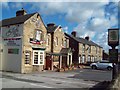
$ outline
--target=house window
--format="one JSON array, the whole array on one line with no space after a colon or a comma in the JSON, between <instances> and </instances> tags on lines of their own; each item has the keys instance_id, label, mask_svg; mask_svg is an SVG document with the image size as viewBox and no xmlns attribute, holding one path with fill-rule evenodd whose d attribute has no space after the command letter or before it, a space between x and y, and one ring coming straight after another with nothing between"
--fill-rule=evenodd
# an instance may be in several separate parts
<instances>
[{"instance_id":1,"label":"house window","mask_svg":"<svg viewBox=\"0 0 120 90\"><path fill-rule=\"evenodd\" d=\"M82 63L85 63L85 56L83 54L82 59Z\"/></svg>"},{"instance_id":2,"label":"house window","mask_svg":"<svg viewBox=\"0 0 120 90\"><path fill-rule=\"evenodd\" d=\"M42 31L38 30L36 32L36 38L35 39L39 41L42 40Z\"/></svg>"},{"instance_id":3,"label":"house window","mask_svg":"<svg viewBox=\"0 0 120 90\"><path fill-rule=\"evenodd\" d=\"M58 37L56 37L56 47L58 44Z\"/></svg>"},{"instance_id":4,"label":"house window","mask_svg":"<svg viewBox=\"0 0 120 90\"><path fill-rule=\"evenodd\" d=\"M25 64L30 64L30 51L26 51L25 54Z\"/></svg>"},{"instance_id":5,"label":"house window","mask_svg":"<svg viewBox=\"0 0 120 90\"><path fill-rule=\"evenodd\" d=\"M89 54L88 59L87 61L90 62L91 60L91 56Z\"/></svg>"},{"instance_id":6,"label":"house window","mask_svg":"<svg viewBox=\"0 0 120 90\"><path fill-rule=\"evenodd\" d=\"M97 46L96 48L96 55L97 53Z\"/></svg>"},{"instance_id":7,"label":"house window","mask_svg":"<svg viewBox=\"0 0 120 90\"><path fill-rule=\"evenodd\" d=\"M64 46L64 40L62 38L62 46Z\"/></svg>"},{"instance_id":8,"label":"house window","mask_svg":"<svg viewBox=\"0 0 120 90\"><path fill-rule=\"evenodd\" d=\"M85 44L83 44L83 49L82 50L84 54L85 52Z\"/></svg>"},{"instance_id":9,"label":"house window","mask_svg":"<svg viewBox=\"0 0 120 90\"><path fill-rule=\"evenodd\" d=\"M44 65L44 51L33 51L33 65Z\"/></svg>"},{"instance_id":10,"label":"house window","mask_svg":"<svg viewBox=\"0 0 120 90\"><path fill-rule=\"evenodd\" d=\"M47 47L49 44L49 37L47 37Z\"/></svg>"},{"instance_id":11,"label":"house window","mask_svg":"<svg viewBox=\"0 0 120 90\"><path fill-rule=\"evenodd\" d=\"M67 40L65 40L64 43L64 47L67 48Z\"/></svg>"},{"instance_id":12,"label":"house window","mask_svg":"<svg viewBox=\"0 0 120 90\"><path fill-rule=\"evenodd\" d=\"M91 53L91 46L89 46L88 49L88 53Z\"/></svg>"}]
</instances>

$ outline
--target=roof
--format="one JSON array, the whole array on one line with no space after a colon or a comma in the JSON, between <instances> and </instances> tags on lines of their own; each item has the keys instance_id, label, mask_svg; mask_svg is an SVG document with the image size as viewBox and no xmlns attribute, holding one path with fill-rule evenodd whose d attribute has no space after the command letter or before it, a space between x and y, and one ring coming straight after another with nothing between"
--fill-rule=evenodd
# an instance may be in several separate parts
<instances>
[{"instance_id":1,"label":"roof","mask_svg":"<svg viewBox=\"0 0 120 90\"><path fill-rule=\"evenodd\" d=\"M102 47L90 40L89 41L83 38L77 37L75 37L66 33L64 34L69 37L74 39L76 41L80 43L86 44L94 46L98 46L98 47L102 48Z\"/></svg>"},{"instance_id":2,"label":"roof","mask_svg":"<svg viewBox=\"0 0 120 90\"><path fill-rule=\"evenodd\" d=\"M55 31L58 27L59 26L54 26L52 27L46 27L48 33L51 33Z\"/></svg>"},{"instance_id":3,"label":"roof","mask_svg":"<svg viewBox=\"0 0 120 90\"><path fill-rule=\"evenodd\" d=\"M62 54L67 54L71 52L71 48L62 48L60 52Z\"/></svg>"},{"instance_id":4,"label":"roof","mask_svg":"<svg viewBox=\"0 0 120 90\"><path fill-rule=\"evenodd\" d=\"M29 14L18 16L11 18L5 19L1 21L0 22L0 26L14 25L17 24L23 23L27 20L36 13L31 13L33 14Z\"/></svg>"}]
</instances>

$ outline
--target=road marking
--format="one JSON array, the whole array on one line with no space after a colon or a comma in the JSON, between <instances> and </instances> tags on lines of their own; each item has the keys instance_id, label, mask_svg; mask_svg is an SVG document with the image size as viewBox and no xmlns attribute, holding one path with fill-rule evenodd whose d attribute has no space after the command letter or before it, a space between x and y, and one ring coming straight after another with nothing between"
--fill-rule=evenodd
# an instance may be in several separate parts
<instances>
[{"instance_id":1,"label":"road marking","mask_svg":"<svg viewBox=\"0 0 120 90\"><path fill-rule=\"evenodd\" d=\"M30 85L39 86L45 88L54 88L52 87L46 86L38 84L30 83Z\"/></svg>"},{"instance_id":2,"label":"road marking","mask_svg":"<svg viewBox=\"0 0 120 90\"><path fill-rule=\"evenodd\" d=\"M96 84L83 83L81 82L72 82L60 80L54 79L52 79L50 80L57 81L68 83L76 83L88 85L92 86Z\"/></svg>"}]
</instances>

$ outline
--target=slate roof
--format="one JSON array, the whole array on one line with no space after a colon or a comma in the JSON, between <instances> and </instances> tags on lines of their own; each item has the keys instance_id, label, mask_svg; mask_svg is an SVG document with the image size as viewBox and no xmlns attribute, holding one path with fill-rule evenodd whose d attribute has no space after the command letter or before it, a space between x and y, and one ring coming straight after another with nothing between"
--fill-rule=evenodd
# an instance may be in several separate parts
<instances>
[{"instance_id":1,"label":"slate roof","mask_svg":"<svg viewBox=\"0 0 120 90\"><path fill-rule=\"evenodd\" d=\"M66 33L64 34L69 37L74 39L76 41L80 43L86 44L94 46L98 46L98 47L102 48L102 47L90 40L89 41L83 38L77 37L75 37Z\"/></svg>"},{"instance_id":2,"label":"slate roof","mask_svg":"<svg viewBox=\"0 0 120 90\"><path fill-rule=\"evenodd\" d=\"M60 52L62 54L67 54L71 52L71 48L62 48Z\"/></svg>"},{"instance_id":3,"label":"slate roof","mask_svg":"<svg viewBox=\"0 0 120 90\"><path fill-rule=\"evenodd\" d=\"M29 14L18 16L11 18L5 19L1 21L0 22L0 26L4 26L11 25L19 24L23 23L27 20L36 13L31 13L33 14Z\"/></svg>"},{"instance_id":4,"label":"slate roof","mask_svg":"<svg viewBox=\"0 0 120 90\"><path fill-rule=\"evenodd\" d=\"M46 27L48 33L51 33L55 31L58 27L59 26L54 26L52 27Z\"/></svg>"}]
</instances>

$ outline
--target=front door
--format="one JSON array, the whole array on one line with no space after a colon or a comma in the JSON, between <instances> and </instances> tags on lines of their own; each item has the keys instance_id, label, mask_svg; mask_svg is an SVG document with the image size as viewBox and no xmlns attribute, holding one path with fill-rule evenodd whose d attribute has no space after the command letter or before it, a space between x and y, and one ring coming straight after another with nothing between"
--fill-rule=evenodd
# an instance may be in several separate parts
<instances>
[{"instance_id":1,"label":"front door","mask_svg":"<svg viewBox=\"0 0 120 90\"><path fill-rule=\"evenodd\" d=\"M51 69L49 70L53 69L51 67L52 61L50 56L46 56L46 69L48 70Z\"/></svg>"}]
</instances>

